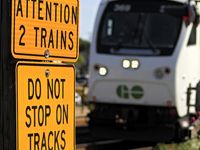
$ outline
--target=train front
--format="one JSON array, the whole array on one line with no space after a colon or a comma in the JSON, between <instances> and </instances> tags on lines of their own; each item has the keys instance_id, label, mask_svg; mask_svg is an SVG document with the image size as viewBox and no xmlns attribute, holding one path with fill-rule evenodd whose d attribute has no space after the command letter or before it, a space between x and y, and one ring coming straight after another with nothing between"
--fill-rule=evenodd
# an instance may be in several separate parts
<instances>
[{"instance_id":1,"label":"train front","mask_svg":"<svg viewBox=\"0 0 200 150\"><path fill-rule=\"evenodd\" d=\"M138 0L140 1L107 1L103 0L101 4L98 12L93 35L93 41L91 45L90 58L90 63L89 96L91 113L89 114L90 120L89 124L93 135L99 137L131 139L131 140L158 141L168 141L174 137L177 130L178 119L186 114L187 110L186 101L177 101L178 94L176 92L182 88L177 86L176 76L177 74L176 69L181 52L188 43L190 38L190 33L192 30L192 25L187 25L186 20L179 16L166 14L162 12L163 6L175 6L178 8L185 4L173 1L162 1L158 0L148 1ZM186 86L181 92L185 94Z\"/></svg>"}]
</instances>

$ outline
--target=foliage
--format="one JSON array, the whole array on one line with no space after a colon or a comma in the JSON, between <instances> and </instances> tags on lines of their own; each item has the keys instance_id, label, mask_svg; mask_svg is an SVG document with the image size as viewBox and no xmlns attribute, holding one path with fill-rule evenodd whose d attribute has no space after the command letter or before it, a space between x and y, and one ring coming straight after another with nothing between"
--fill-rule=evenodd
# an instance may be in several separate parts
<instances>
[{"instance_id":1,"label":"foliage","mask_svg":"<svg viewBox=\"0 0 200 150\"><path fill-rule=\"evenodd\" d=\"M88 61L89 57L89 54L90 42L87 41L80 38L79 41L79 57L77 61L77 62L74 63L77 69L77 73L78 72L82 74L84 74L88 73L88 65L89 59Z\"/></svg>"},{"instance_id":2,"label":"foliage","mask_svg":"<svg viewBox=\"0 0 200 150\"><path fill-rule=\"evenodd\" d=\"M185 142L179 143L173 143L169 145L168 144L158 143L156 146L155 150L200 150L200 143L199 139L195 138L191 139L190 139Z\"/></svg>"},{"instance_id":3,"label":"foliage","mask_svg":"<svg viewBox=\"0 0 200 150\"><path fill-rule=\"evenodd\" d=\"M87 41L80 38L79 41L79 52L82 53L80 52L85 52L89 53L90 44L91 43Z\"/></svg>"},{"instance_id":4,"label":"foliage","mask_svg":"<svg viewBox=\"0 0 200 150\"><path fill-rule=\"evenodd\" d=\"M84 65L85 59L81 54L79 54L79 58L78 59L76 63L75 61L75 65L81 66L83 63Z\"/></svg>"},{"instance_id":5,"label":"foliage","mask_svg":"<svg viewBox=\"0 0 200 150\"><path fill-rule=\"evenodd\" d=\"M162 143L158 143L155 148L155 150L167 150L167 146L166 145Z\"/></svg>"}]
</instances>

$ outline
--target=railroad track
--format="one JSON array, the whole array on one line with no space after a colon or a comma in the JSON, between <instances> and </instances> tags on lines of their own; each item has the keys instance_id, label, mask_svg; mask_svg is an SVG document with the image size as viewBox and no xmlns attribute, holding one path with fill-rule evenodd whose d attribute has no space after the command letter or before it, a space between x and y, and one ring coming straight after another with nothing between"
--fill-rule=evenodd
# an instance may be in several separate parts
<instances>
[{"instance_id":1,"label":"railroad track","mask_svg":"<svg viewBox=\"0 0 200 150\"><path fill-rule=\"evenodd\" d=\"M86 143L90 142L91 140L89 129L90 128L86 125L84 126L80 126L76 127L76 142L77 144Z\"/></svg>"},{"instance_id":2,"label":"railroad track","mask_svg":"<svg viewBox=\"0 0 200 150\"><path fill-rule=\"evenodd\" d=\"M152 150L155 143L149 142L141 142L125 141L121 139L113 140L98 139L93 139L90 135L89 126L87 125L83 126L78 126L76 129L76 149L79 150L109 150L113 149L118 150L132 150L130 149L139 150Z\"/></svg>"},{"instance_id":3,"label":"railroad track","mask_svg":"<svg viewBox=\"0 0 200 150\"><path fill-rule=\"evenodd\" d=\"M89 127L87 123L89 120L89 118L84 115L83 115L80 114L76 116L76 149L79 150L109 150L113 149L118 150L133 150L131 149L138 150L152 150L155 145L155 143L149 142L141 142L125 141L120 139L114 140L97 139L93 139L90 134Z\"/></svg>"},{"instance_id":4,"label":"railroad track","mask_svg":"<svg viewBox=\"0 0 200 150\"><path fill-rule=\"evenodd\" d=\"M126 141L119 139L117 140L113 140L99 141L87 143L79 144L76 145L76 149L79 150L153 150L154 144L155 143L146 143L140 142Z\"/></svg>"},{"instance_id":5,"label":"railroad track","mask_svg":"<svg viewBox=\"0 0 200 150\"><path fill-rule=\"evenodd\" d=\"M99 141L87 143L81 144L77 144L76 147L77 150L95 150L104 149L108 148L108 144L109 145L113 144L111 145L118 143L122 141L123 140L108 140L106 141ZM115 147L113 146L112 146L113 148Z\"/></svg>"}]
</instances>

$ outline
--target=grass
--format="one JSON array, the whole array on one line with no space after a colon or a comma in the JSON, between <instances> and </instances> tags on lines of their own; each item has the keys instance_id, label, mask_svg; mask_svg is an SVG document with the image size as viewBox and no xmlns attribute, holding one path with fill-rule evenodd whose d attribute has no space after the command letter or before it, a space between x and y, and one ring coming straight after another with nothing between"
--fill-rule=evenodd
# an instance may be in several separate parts
<instances>
[{"instance_id":1,"label":"grass","mask_svg":"<svg viewBox=\"0 0 200 150\"><path fill-rule=\"evenodd\" d=\"M158 143L155 149L156 150L200 150L200 139L196 138L192 138L194 139L190 139L185 142L179 143L166 144L162 143Z\"/></svg>"}]
</instances>

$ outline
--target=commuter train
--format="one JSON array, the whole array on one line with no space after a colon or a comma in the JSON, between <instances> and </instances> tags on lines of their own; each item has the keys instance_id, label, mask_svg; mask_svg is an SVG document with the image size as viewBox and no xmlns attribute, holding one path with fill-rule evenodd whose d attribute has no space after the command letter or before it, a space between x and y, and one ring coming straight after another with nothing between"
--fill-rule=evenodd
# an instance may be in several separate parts
<instances>
[{"instance_id":1,"label":"commuter train","mask_svg":"<svg viewBox=\"0 0 200 150\"><path fill-rule=\"evenodd\" d=\"M176 139L178 142L184 140L186 136L190 137L199 135L200 101L200 34L199 15L200 1L186 0L103 0L100 4L95 23L90 52L89 75L89 107L91 111L88 115L90 119L89 123L91 134L96 138L112 138L132 140L153 141L170 141Z\"/></svg>"}]
</instances>

